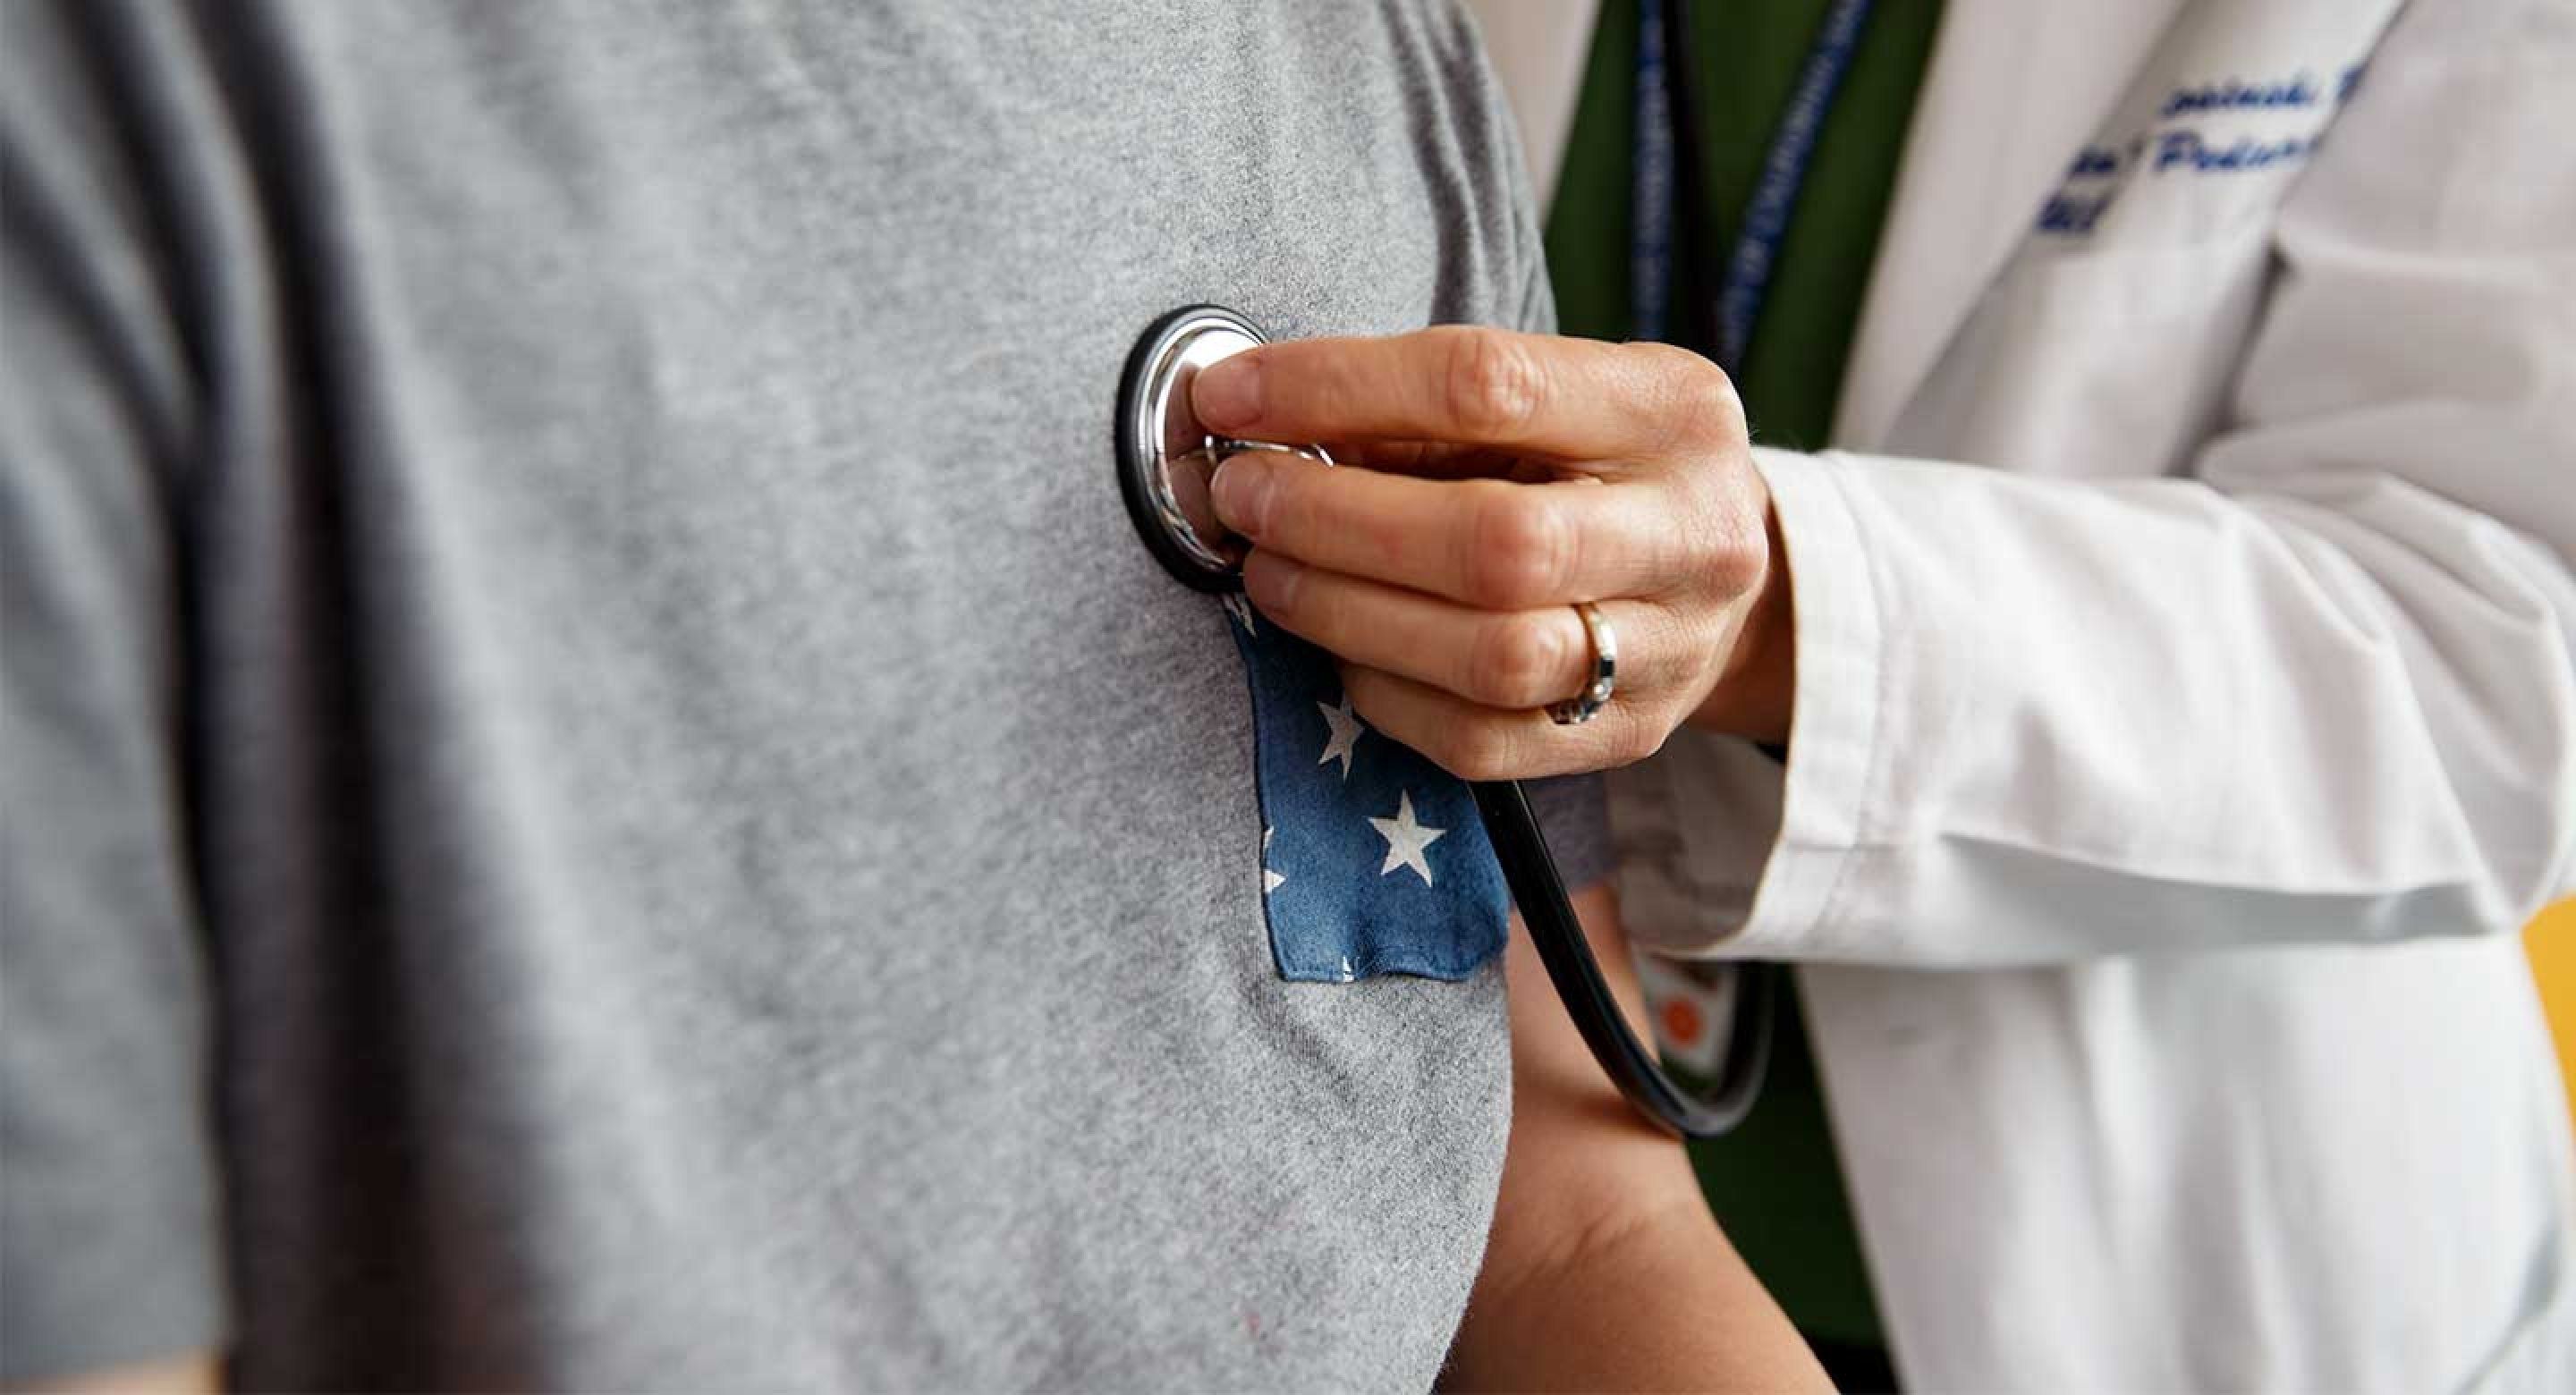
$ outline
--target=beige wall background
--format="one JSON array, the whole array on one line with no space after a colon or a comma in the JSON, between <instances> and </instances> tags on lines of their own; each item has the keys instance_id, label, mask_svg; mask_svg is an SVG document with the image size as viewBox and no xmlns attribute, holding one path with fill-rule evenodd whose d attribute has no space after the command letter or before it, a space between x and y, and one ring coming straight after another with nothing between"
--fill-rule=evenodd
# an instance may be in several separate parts
<instances>
[{"instance_id":1,"label":"beige wall background","mask_svg":"<svg viewBox=\"0 0 2576 1395\"><path fill-rule=\"evenodd\" d=\"M1466 0L1466 7L1477 20L1518 122L1533 184L1542 210L1551 202L1600 0Z\"/></svg>"}]
</instances>

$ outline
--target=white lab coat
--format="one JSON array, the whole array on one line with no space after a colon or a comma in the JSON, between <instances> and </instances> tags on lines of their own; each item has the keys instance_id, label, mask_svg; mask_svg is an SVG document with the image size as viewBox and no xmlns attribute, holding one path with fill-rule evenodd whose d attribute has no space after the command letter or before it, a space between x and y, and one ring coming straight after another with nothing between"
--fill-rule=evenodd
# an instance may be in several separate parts
<instances>
[{"instance_id":1,"label":"white lab coat","mask_svg":"<svg viewBox=\"0 0 2576 1395\"><path fill-rule=\"evenodd\" d=\"M1793 959L1897 1368L1915 1391L2576 1391L2576 1174L2557 1077L2515 928L2570 883L2576 832L2576 2L2556 0L2156 0L1948 0L1827 453L1762 452L1793 574L1799 672L1792 753L1783 769L1741 743L1688 734L1613 782L1625 922L1637 941L1677 955ZM1492 5L1524 53L1532 10Z\"/></svg>"}]
</instances>

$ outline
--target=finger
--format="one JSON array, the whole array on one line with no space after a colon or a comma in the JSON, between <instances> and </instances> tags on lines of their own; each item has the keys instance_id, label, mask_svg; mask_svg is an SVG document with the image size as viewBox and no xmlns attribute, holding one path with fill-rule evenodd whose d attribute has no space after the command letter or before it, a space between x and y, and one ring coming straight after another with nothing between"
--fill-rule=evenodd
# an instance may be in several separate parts
<instances>
[{"instance_id":1,"label":"finger","mask_svg":"<svg viewBox=\"0 0 2576 1395\"><path fill-rule=\"evenodd\" d=\"M1609 487L1575 481L1530 485L1488 480L1432 481L1356 468L1335 468L1272 452L1245 452L1225 459L1210 483L1219 519L1255 544L1314 566L1442 596L1486 609L1515 610L1615 596L1661 594L1684 564L1693 507L1642 480Z\"/></svg>"},{"instance_id":2,"label":"finger","mask_svg":"<svg viewBox=\"0 0 2576 1395\"><path fill-rule=\"evenodd\" d=\"M1340 440L1322 443L1335 463L1435 479L1498 478L1540 482L1561 477L1558 471L1520 453L1496 447L1437 441Z\"/></svg>"},{"instance_id":3,"label":"finger","mask_svg":"<svg viewBox=\"0 0 2576 1395\"><path fill-rule=\"evenodd\" d=\"M1590 636L1572 605L1513 612L1486 611L1365 579L1303 566L1278 554L1255 550L1244 566L1245 591L1264 617L1348 661L1398 674L1490 707L1535 709L1579 695L1592 681L1596 664ZM1683 639L1659 606L1619 600L1601 605L1602 622L1618 637L1617 681L1625 692L1652 692L1678 671Z\"/></svg>"},{"instance_id":4,"label":"finger","mask_svg":"<svg viewBox=\"0 0 2576 1395\"><path fill-rule=\"evenodd\" d=\"M1540 453L1571 462L1650 460L1684 446L1730 444L1742 434L1740 407L1725 374L1700 356L1658 344L1614 344L1477 327L1445 326L1391 337L1286 341L1249 349L1202 370L1193 382L1193 408L1209 428L1236 436L1278 441L1391 439L1453 442Z\"/></svg>"},{"instance_id":5,"label":"finger","mask_svg":"<svg viewBox=\"0 0 2576 1395\"><path fill-rule=\"evenodd\" d=\"M1394 673L1358 665L1345 665L1342 674L1346 694L1371 727L1418 752L1458 777L1475 781L1533 778L1598 770L1629 764L1653 754L1672 723L1655 723L1647 705L1615 699L1590 722L1580 725L1556 725L1541 711L1491 708Z\"/></svg>"}]
</instances>

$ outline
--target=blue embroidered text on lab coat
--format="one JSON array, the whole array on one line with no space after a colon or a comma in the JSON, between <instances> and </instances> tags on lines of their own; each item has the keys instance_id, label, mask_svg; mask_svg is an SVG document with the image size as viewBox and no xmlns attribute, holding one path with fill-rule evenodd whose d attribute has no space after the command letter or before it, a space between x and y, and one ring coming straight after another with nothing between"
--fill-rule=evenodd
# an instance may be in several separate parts
<instances>
[{"instance_id":1,"label":"blue embroidered text on lab coat","mask_svg":"<svg viewBox=\"0 0 2576 1395\"><path fill-rule=\"evenodd\" d=\"M2086 146L2078 155L2068 171L2068 179L2105 177L2118 173L2122 157L2118 151L2099 146Z\"/></svg>"},{"instance_id":2,"label":"blue embroidered text on lab coat","mask_svg":"<svg viewBox=\"0 0 2576 1395\"><path fill-rule=\"evenodd\" d=\"M2081 196L2060 193L2051 197L2044 206L2037 225L2040 232L2065 235L2077 235L2089 233L2111 200L2112 194L2108 191L2098 194Z\"/></svg>"},{"instance_id":3,"label":"blue embroidered text on lab coat","mask_svg":"<svg viewBox=\"0 0 2576 1395\"><path fill-rule=\"evenodd\" d=\"M2234 78L2180 87L2170 94L2158 112L2159 120L2192 113L2255 109L2302 108L2316 106L2319 94L2310 75L2302 72L2290 78L2248 83Z\"/></svg>"},{"instance_id":4,"label":"blue embroidered text on lab coat","mask_svg":"<svg viewBox=\"0 0 2576 1395\"><path fill-rule=\"evenodd\" d=\"M2159 173L2184 166L2197 173L2219 173L2256 170L2305 158L2319 142L2315 135L2266 140L2246 136L2223 146L2212 146L2195 129L2163 132L2157 139L2153 169Z\"/></svg>"},{"instance_id":5,"label":"blue embroidered text on lab coat","mask_svg":"<svg viewBox=\"0 0 2576 1395\"><path fill-rule=\"evenodd\" d=\"M2251 83L2233 78L2179 86L2159 105L2156 120L2161 123L2187 113L2210 113L2209 122L2172 125L2116 143L2095 142L2080 149L2069 165L2062 186L2043 203L2034 228L2038 233L2066 237L2089 236L2129 179L2140 174L2220 176L2282 167L2308 160L2322 140L2327 115L2288 118L2300 128L2289 134L2224 134L2243 126L2246 113L2294 112L2341 106L2351 96L2365 72L2366 63L2353 63L2339 70L2329 100L2309 73Z\"/></svg>"},{"instance_id":6,"label":"blue embroidered text on lab coat","mask_svg":"<svg viewBox=\"0 0 2576 1395\"><path fill-rule=\"evenodd\" d=\"M2138 170L2143 155L2145 173L2158 176L2175 173L2214 176L2272 168L2306 159L2323 139L2318 133L2276 138L2243 137L2217 145L2195 128L2166 130L2155 136L2150 156L2146 140L2133 140L2125 150L2091 145L2078 154L2067 175L2065 186L2046 200L2035 224L2039 233L2061 236L2089 235L2124 186L2118 175Z\"/></svg>"}]
</instances>

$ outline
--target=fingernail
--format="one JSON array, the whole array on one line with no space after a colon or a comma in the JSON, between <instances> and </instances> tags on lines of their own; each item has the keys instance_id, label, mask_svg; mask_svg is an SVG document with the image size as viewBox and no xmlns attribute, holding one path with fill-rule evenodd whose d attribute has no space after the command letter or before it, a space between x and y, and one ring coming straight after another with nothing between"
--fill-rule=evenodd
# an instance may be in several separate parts
<instances>
[{"instance_id":1,"label":"fingernail","mask_svg":"<svg viewBox=\"0 0 2576 1395\"><path fill-rule=\"evenodd\" d=\"M1210 481L1210 492L1219 520L1242 536L1259 541L1271 492L1271 468L1268 462L1239 456L1230 456L1220 462Z\"/></svg>"},{"instance_id":2,"label":"fingernail","mask_svg":"<svg viewBox=\"0 0 2576 1395\"><path fill-rule=\"evenodd\" d=\"M1194 378L1192 404L1202 424L1221 432L1238 430L1256 421L1261 412L1261 390L1259 364L1250 354L1238 354L1202 369Z\"/></svg>"},{"instance_id":3,"label":"fingernail","mask_svg":"<svg viewBox=\"0 0 2576 1395\"><path fill-rule=\"evenodd\" d=\"M1256 607L1266 614L1284 616L1290 613L1305 568L1299 563L1274 553L1255 552L1247 560L1243 573L1246 592Z\"/></svg>"}]
</instances>

